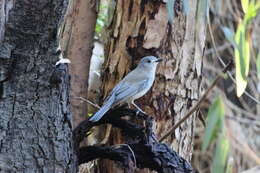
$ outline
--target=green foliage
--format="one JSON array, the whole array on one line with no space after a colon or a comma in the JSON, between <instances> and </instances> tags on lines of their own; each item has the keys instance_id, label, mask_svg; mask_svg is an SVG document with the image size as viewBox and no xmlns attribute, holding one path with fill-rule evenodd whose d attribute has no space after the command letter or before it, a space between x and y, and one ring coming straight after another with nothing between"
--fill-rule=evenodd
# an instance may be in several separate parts
<instances>
[{"instance_id":1,"label":"green foliage","mask_svg":"<svg viewBox=\"0 0 260 173\"><path fill-rule=\"evenodd\" d=\"M235 35L235 41L237 45L237 48L235 48L235 53L236 71L237 90L237 96L240 97L243 93L245 91L247 84L247 77L249 70L250 59L250 55L249 42L247 37L246 39L246 28L244 24L240 23L237 29L237 31Z\"/></svg>"},{"instance_id":2,"label":"green foliage","mask_svg":"<svg viewBox=\"0 0 260 173\"><path fill-rule=\"evenodd\" d=\"M202 150L205 151L211 143L212 144L217 139L217 143L213 161L212 172L215 173L224 173L225 171L225 167L228 154L229 150L229 143L225 136L224 116L225 114L224 109L224 105L220 97L217 97L214 102L210 107L208 113L207 124L205 132L203 139Z\"/></svg>"},{"instance_id":3,"label":"green foliage","mask_svg":"<svg viewBox=\"0 0 260 173\"><path fill-rule=\"evenodd\" d=\"M256 4L254 1L251 1L249 4L249 6L247 12L245 12L245 18L244 16L245 22L250 22L250 20L251 20L256 16L258 11L260 7L260 2L259 0Z\"/></svg>"},{"instance_id":4,"label":"green foliage","mask_svg":"<svg viewBox=\"0 0 260 173\"><path fill-rule=\"evenodd\" d=\"M223 129L224 119L224 106L219 96L210 107L208 112L207 125L205 130L205 134L203 138L202 150L205 151L213 140L214 139L217 137L217 132L222 129Z\"/></svg>"},{"instance_id":5,"label":"green foliage","mask_svg":"<svg viewBox=\"0 0 260 173\"><path fill-rule=\"evenodd\" d=\"M225 167L228 155L229 149L229 142L223 132L223 134L220 135L217 142L216 149L213 160L212 173L224 173L225 171Z\"/></svg>"},{"instance_id":6,"label":"green foliage","mask_svg":"<svg viewBox=\"0 0 260 173\"><path fill-rule=\"evenodd\" d=\"M93 114L94 113L89 113L88 112L87 117L91 117Z\"/></svg>"},{"instance_id":7,"label":"green foliage","mask_svg":"<svg viewBox=\"0 0 260 173\"><path fill-rule=\"evenodd\" d=\"M250 50L249 39L248 30L249 26L253 19L257 14L258 9L259 10L260 6L260 2L255 3L255 1L254 0L248 1L250 0L241 0L242 7L245 14L243 19L239 24L238 26L235 34L228 28L227 27L223 27L222 29L228 41L233 45L235 52L236 74L236 81L237 85L236 92L238 97L240 97L244 92L246 88L247 84L247 78L249 70L250 60Z\"/></svg>"},{"instance_id":8,"label":"green foliage","mask_svg":"<svg viewBox=\"0 0 260 173\"><path fill-rule=\"evenodd\" d=\"M259 2L255 2L255 0L241 0L241 4L244 12L245 13L244 20L247 21L251 20L252 19L257 15L257 11L258 11L260 7L260 2L258 1Z\"/></svg>"},{"instance_id":9,"label":"green foliage","mask_svg":"<svg viewBox=\"0 0 260 173\"><path fill-rule=\"evenodd\" d=\"M108 18L107 10L108 6L103 4L100 4L99 14L98 15L96 23L95 31L98 36L101 34L103 28L104 28Z\"/></svg>"},{"instance_id":10,"label":"green foliage","mask_svg":"<svg viewBox=\"0 0 260 173\"><path fill-rule=\"evenodd\" d=\"M245 14L248 10L249 0L241 0L241 4L244 12Z\"/></svg>"}]
</instances>

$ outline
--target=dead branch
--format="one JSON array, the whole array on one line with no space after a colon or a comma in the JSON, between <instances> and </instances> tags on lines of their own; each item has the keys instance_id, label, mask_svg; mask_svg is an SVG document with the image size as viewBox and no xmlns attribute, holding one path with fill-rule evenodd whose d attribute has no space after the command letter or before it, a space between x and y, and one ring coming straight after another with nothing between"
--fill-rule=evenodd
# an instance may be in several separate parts
<instances>
[{"instance_id":1,"label":"dead branch","mask_svg":"<svg viewBox=\"0 0 260 173\"><path fill-rule=\"evenodd\" d=\"M147 144L135 143L133 144L129 144L130 148L133 150L137 165L135 165L139 168L149 168L158 172L159 173L182 173L195 172L191 166L186 160L182 158L174 151L169 148L166 144L159 143L151 144ZM121 163L125 167L131 169L134 161L133 155L129 151L128 147L124 145L118 145L113 147L101 146L90 146L81 148L78 156L79 164L88 162L95 159L100 158L113 160Z\"/></svg>"},{"instance_id":2,"label":"dead branch","mask_svg":"<svg viewBox=\"0 0 260 173\"><path fill-rule=\"evenodd\" d=\"M158 142L153 131L154 119L150 116L141 113L137 114L135 110L129 109L122 107L110 110L100 121L92 123L87 120L84 121L75 128L73 132L74 138L74 145L75 149L78 159L78 164L85 163L98 158L107 159L113 160L119 162L121 165L129 170L133 170L133 165L139 168L148 168L156 171L160 173L171 173L196 172L187 161L178 155L178 154L165 144ZM113 146L91 146L83 147L79 148L79 144L89 132L92 127L108 123L115 127L120 128L125 136L129 139L130 138L131 143L127 144L121 144ZM146 126L144 127L134 123L129 120L122 119L123 116L135 117L137 119L145 121Z\"/></svg>"}]
</instances>

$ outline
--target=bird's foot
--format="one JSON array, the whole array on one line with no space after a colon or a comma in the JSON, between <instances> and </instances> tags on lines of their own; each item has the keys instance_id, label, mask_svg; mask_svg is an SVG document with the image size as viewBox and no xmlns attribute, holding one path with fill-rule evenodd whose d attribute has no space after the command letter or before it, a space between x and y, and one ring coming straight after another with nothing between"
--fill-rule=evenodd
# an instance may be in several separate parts
<instances>
[{"instance_id":1,"label":"bird's foot","mask_svg":"<svg viewBox=\"0 0 260 173\"><path fill-rule=\"evenodd\" d=\"M137 109L136 111L136 115L141 114L139 113L145 114L147 113L141 110L142 109Z\"/></svg>"},{"instance_id":2,"label":"bird's foot","mask_svg":"<svg viewBox=\"0 0 260 173\"><path fill-rule=\"evenodd\" d=\"M137 109L136 114L137 116L141 111L141 113L146 114L145 112L134 103L134 101L132 101L132 106L133 104L136 109Z\"/></svg>"}]
</instances>

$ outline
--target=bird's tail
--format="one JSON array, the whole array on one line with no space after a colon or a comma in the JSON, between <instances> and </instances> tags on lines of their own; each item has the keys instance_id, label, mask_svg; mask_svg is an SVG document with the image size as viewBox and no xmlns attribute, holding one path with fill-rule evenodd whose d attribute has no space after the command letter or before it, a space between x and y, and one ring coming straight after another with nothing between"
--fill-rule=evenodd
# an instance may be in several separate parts
<instances>
[{"instance_id":1,"label":"bird's tail","mask_svg":"<svg viewBox=\"0 0 260 173\"><path fill-rule=\"evenodd\" d=\"M99 111L94 114L94 115L90 117L89 121L96 122L100 120L103 116L112 106L114 102L114 97L112 97L114 96L110 97L102 107L101 107Z\"/></svg>"}]
</instances>

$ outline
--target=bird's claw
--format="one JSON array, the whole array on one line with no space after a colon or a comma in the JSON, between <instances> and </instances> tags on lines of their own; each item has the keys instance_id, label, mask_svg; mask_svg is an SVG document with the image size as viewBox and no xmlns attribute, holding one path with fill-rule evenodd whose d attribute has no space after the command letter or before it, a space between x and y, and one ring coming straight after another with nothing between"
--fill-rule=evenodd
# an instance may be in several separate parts
<instances>
[{"instance_id":1,"label":"bird's claw","mask_svg":"<svg viewBox=\"0 0 260 173\"><path fill-rule=\"evenodd\" d=\"M137 109L136 111L136 115L141 114L139 113L145 114L147 113L141 110Z\"/></svg>"}]
</instances>

